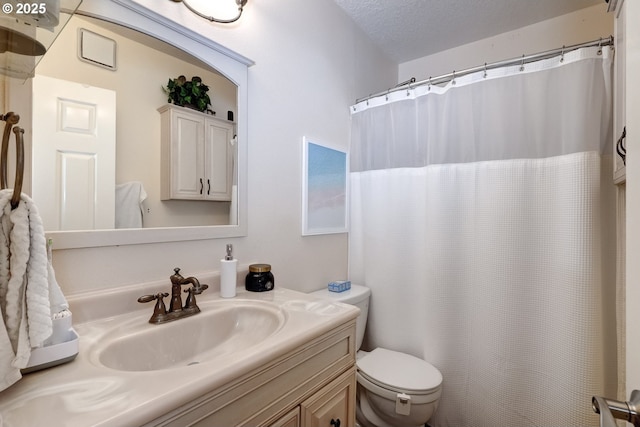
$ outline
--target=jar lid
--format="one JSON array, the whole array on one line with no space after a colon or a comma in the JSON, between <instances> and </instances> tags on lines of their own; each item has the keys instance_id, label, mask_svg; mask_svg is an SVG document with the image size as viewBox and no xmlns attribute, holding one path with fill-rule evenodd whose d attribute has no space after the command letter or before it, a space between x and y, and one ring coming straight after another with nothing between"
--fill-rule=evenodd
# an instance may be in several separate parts
<instances>
[{"instance_id":1,"label":"jar lid","mask_svg":"<svg viewBox=\"0 0 640 427\"><path fill-rule=\"evenodd\" d=\"M268 272L272 269L270 264L252 264L248 267L250 272L259 273Z\"/></svg>"}]
</instances>

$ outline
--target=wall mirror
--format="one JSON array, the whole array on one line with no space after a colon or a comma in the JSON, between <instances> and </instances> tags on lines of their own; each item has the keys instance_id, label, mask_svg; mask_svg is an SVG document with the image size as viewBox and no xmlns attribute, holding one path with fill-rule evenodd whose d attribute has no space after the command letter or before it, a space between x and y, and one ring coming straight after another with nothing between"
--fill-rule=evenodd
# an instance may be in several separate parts
<instances>
[{"instance_id":1,"label":"wall mirror","mask_svg":"<svg viewBox=\"0 0 640 427\"><path fill-rule=\"evenodd\" d=\"M230 237L246 235L247 217L246 161L247 157L247 69L251 61L129 0L85 0L36 69L33 81L33 158L32 195L41 210L48 236L54 239L54 248L59 249ZM81 216L87 210L110 211L121 209L121 197L116 194L111 206L102 202L83 208L81 194L61 197L58 190L41 189L39 181L55 175L56 170L42 174L46 168L40 156L46 149L38 149L38 139L52 145L46 126L61 127L60 115L67 117L71 131L83 133L85 120L92 121L92 112L74 104L63 113L40 110L49 98L65 99L64 95L56 96L51 89L73 91L73 84L108 89L115 99L115 152L112 178L108 178L107 182L147 196L143 203L142 228L117 228L118 218L107 218L104 224L85 222L81 219L69 221L65 224L47 219L46 210L53 204L57 210L66 199L70 210ZM224 201L162 200L160 184L163 166L161 162L161 118L158 109L167 104L167 96L162 90L168 80L181 74L189 78L198 75L210 88L212 110L206 117L233 125L230 143L229 172L233 193ZM89 163L78 157L62 158L55 151L45 161L59 169L73 163L88 164L86 176L99 180L103 171L112 168L101 166L92 171L93 159ZM83 36L90 42L82 48ZM97 50L91 51L91 43L97 43ZM82 177L72 180L83 183Z\"/></svg>"}]
</instances>

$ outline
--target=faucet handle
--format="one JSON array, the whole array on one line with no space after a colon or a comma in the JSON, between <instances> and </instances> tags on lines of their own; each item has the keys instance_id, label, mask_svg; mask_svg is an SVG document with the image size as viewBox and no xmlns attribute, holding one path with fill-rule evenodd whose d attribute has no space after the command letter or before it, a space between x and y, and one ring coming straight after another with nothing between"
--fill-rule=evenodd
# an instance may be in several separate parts
<instances>
[{"instance_id":1,"label":"faucet handle","mask_svg":"<svg viewBox=\"0 0 640 427\"><path fill-rule=\"evenodd\" d=\"M200 294L209 287L207 284L200 284L196 278L192 277L187 279L193 279L193 286L183 291L188 294L184 309L185 308L194 308L199 310L196 303L196 298L195 296Z\"/></svg>"},{"instance_id":2,"label":"faucet handle","mask_svg":"<svg viewBox=\"0 0 640 427\"><path fill-rule=\"evenodd\" d=\"M163 298L169 296L169 294L165 292L166 293L159 293L152 295L144 295L138 298L138 303L144 303L151 302L157 300L154 310L153 314L149 321L151 323L160 323L160 320L167 314L166 309Z\"/></svg>"},{"instance_id":3,"label":"faucet handle","mask_svg":"<svg viewBox=\"0 0 640 427\"><path fill-rule=\"evenodd\" d=\"M170 294L166 293L157 293L159 294L147 295L143 295L136 300L140 303L144 303L153 301L157 299L162 301L162 298L166 297Z\"/></svg>"}]
</instances>

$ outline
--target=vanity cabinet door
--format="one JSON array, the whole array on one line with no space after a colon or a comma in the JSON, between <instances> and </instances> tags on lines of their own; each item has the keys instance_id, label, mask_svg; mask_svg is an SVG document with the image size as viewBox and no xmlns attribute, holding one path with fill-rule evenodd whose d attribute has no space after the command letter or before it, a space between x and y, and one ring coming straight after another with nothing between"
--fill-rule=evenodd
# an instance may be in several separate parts
<instances>
[{"instance_id":1,"label":"vanity cabinet door","mask_svg":"<svg viewBox=\"0 0 640 427\"><path fill-rule=\"evenodd\" d=\"M232 188L234 124L187 108L170 105L160 107L161 119L161 199L230 201Z\"/></svg>"},{"instance_id":2,"label":"vanity cabinet door","mask_svg":"<svg viewBox=\"0 0 640 427\"><path fill-rule=\"evenodd\" d=\"M301 404L301 416L302 426L309 427L355 427L355 418L356 384L355 367L340 376Z\"/></svg>"}]
</instances>

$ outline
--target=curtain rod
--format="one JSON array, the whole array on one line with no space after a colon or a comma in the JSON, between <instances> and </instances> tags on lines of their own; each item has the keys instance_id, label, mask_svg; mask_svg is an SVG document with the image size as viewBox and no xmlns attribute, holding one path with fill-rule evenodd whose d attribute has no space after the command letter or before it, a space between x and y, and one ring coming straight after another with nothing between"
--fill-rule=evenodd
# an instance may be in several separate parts
<instances>
[{"instance_id":1,"label":"curtain rod","mask_svg":"<svg viewBox=\"0 0 640 427\"><path fill-rule=\"evenodd\" d=\"M536 61L550 58L564 54L581 48L597 46L601 47L613 45L614 39L612 35L608 38L595 40L579 44L567 46L527 56L523 55L520 57L482 65L434 77L430 77L424 80L418 81L414 77L391 88L356 100L356 104L373 98L409 88L411 88L428 84L432 85L446 83L456 78L484 70L485 71L498 68L520 64L521 65Z\"/></svg>"}]
</instances>

